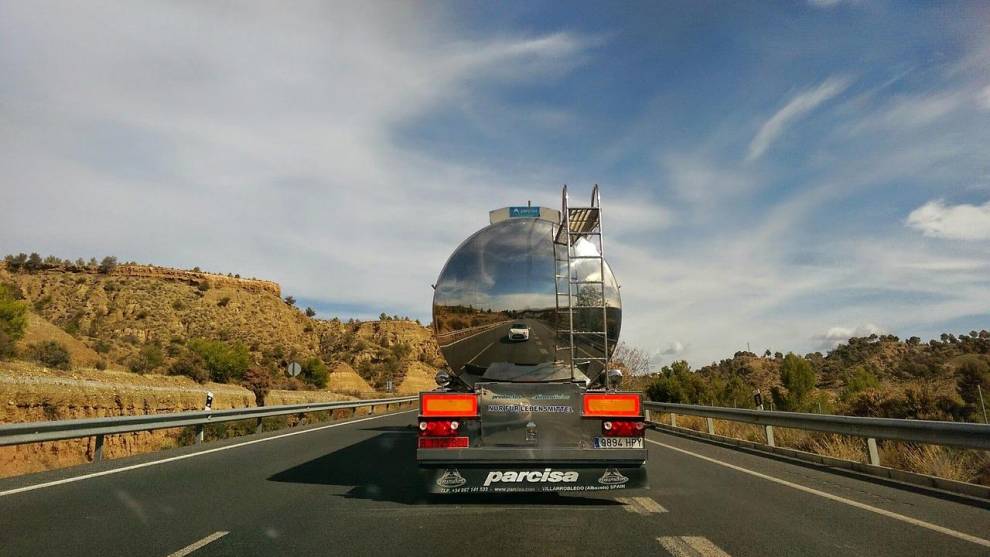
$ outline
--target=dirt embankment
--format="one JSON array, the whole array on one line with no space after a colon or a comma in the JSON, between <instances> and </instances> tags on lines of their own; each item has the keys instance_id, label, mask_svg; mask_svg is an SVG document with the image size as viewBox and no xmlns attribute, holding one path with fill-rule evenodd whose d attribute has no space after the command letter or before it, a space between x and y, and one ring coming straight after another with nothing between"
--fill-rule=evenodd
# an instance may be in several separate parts
<instances>
[{"instance_id":1,"label":"dirt embankment","mask_svg":"<svg viewBox=\"0 0 990 557\"><path fill-rule=\"evenodd\" d=\"M0 364L0 423L12 423L132 415L141 415L203 410L207 390L214 394L213 409L217 410L255 406L255 397L250 391L240 386L210 383L202 385L184 377L82 369L68 372L51 370L17 362ZM92 460L94 439L82 439L4 447L0 447L0 477L8 476L80 464ZM173 447L181 444L188 431L173 429L107 437L104 446L104 458L115 458ZM273 391L266 398L266 405L346 400L354 397L325 391Z\"/></svg>"}]
</instances>

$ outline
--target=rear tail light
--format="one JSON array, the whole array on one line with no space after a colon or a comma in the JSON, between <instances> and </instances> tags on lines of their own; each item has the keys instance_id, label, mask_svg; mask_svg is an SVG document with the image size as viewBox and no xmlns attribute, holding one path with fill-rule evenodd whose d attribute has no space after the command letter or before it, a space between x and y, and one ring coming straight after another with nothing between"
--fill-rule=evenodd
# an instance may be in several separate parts
<instances>
[{"instance_id":1,"label":"rear tail light","mask_svg":"<svg viewBox=\"0 0 990 557\"><path fill-rule=\"evenodd\" d=\"M641 406L641 395L637 393L585 393L583 400L583 415L587 417L638 417L642 415Z\"/></svg>"},{"instance_id":2,"label":"rear tail light","mask_svg":"<svg viewBox=\"0 0 990 557\"><path fill-rule=\"evenodd\" d=\"M460 423L455 420L425 420L419 422L420 437L455 436L460 428Z\"/></svg>"},{"instance_id":3,"label":"rear tail light","mask_svg":"<svg viewBox=\"0 0 990 557\"><path fill-rule=\"evenodd\" d=\"M602 423L603 434L608 437L633 437L645 435L645 424L643 421L621 420L607 420Z\"/></svg>"},{"instance_id":4,"label":"rear tail light","mask_svg":"<svg viewBox=\"0 0 990 557\"><path fill-rule=\"evenodd\" d=\"M420 393L420 412L422 417L450 417L465 418L478 416L478 395L457 393Z\"/></svg>"},{"instance_id":5,"label":"rear tail light","mask_svg":"<svg viewBox=\"0 0 990 557\"><path fill-rule=\"evenodd\" d=\"M467 448L469 445L469 437L418 437L418 448L426 449L447 448Z\"/></svg>"}]
</instances>

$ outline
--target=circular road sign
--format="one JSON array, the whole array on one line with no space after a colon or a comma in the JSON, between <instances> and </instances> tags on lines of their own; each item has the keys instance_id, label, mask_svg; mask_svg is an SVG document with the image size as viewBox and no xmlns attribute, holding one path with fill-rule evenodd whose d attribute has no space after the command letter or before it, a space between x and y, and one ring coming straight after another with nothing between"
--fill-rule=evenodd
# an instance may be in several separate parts
<instances>
[{"instance_id":1,"label":"circular road sign","mask_svg":"<svg viewBox=\"0 0 990 557\"><path fill-rule=\"evenodd\" d=\"M293 377L298 376L301 372L301 365L297 362L291 362L288 366L288 374Z\"/></svg>"}]
</instances>

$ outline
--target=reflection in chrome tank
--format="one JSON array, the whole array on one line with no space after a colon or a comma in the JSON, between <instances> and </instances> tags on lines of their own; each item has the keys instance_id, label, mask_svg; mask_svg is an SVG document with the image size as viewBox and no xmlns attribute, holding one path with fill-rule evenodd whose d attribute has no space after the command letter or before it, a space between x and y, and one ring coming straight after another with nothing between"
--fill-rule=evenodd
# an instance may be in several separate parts
<instances>
[{"instance_id":1,"label":"reflection in chrome tank","mask_svg":"<svg viewBox=\"0 0 990 557\"><path fill-rule=\"evenodd\" d=\"M553 240L554 223L536 218L519 218L500 221L481 230L463 242L448 260L435 286L433 320L437 341L454 375L466 374L498 380L498 374L510 374L505 380L545 381L570 378L570 347L566 292L570 287L574 306L601 305L601 284L568 285L566 264L554 261L563 257L564 245L557 245L557 257ZM618 340L621 318L621 304L617 284L610 268L605 264L605 294L607 310L607 329L603 329L601 308L574 309L574 331L607 331L609 354ZM575 365L579 379L582 374L594 382L602 372L602 362L581 360L604 356L604 340L601 334L575 334ZM580 281L601 281L600 259L577 260L572 263L572 279ZM571 256L598 255L598 242L582 238L571 249ZM558 288L562 309L558 314L557 303ZM528 339L520 333L518 329L528 329ZM518 366L532 366L532 373Z\"/></svg>"}]
</instances>

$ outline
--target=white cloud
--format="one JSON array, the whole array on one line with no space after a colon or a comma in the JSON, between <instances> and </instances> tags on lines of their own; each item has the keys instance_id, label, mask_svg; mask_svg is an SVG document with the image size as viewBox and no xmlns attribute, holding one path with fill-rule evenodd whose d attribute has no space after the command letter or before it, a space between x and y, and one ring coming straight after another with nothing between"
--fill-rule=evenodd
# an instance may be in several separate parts
<instances>
[{"instance_id":1,"label":"white cloud","mask_svg":"<svg viewBox=\"0 0 990 557\"><path fill-rule=\"evenodd\" d=\"M545 197L552 207L557 197L552 167L502 164L494 157L473 166L401 141L401 132L439 109L448 114L481 102L504 87L560 76L578 66L597 40L566 32L527 36L465 37L458 34L449 14L398 5L294 3L291 10L261 2L220 9L201 3L153 4L131 9L96 2L83 7L34 3L5 6L0 28L5 47L0 54L0 179L0 206L17 208L0 221L0 251L38 251L72 257L112 253L123 258L271 278L296 297L425 316L430 306L430 287L451 249L468 234L487 223L487 210L533 197L532 184L546 184Z\"/></svg>"},{"instance_id":2,"label":"white cloud","mask_svg":"<svg viewBox=\"0 0 990 557\"><path fill-rule=\"evenodd\" d=\"M906 225L922 232L925 236L939 238L965 240L985 240L990 239L990 201L980 206L967 204L947 205L941 200L933 200L911 212L906 221Z\"/></svg>"},{"instance_id":3,"label":"white cloud","mask_svg":"<svg viewBox=\"0 0 990 557\"><path fill-rule=\"evenodd\" d=\"M831 350L853 337L862 337L874 334L884 334L884 330L873 324L869 323L850 328L838 326L829 328L826 332L815 336L813 340L817 343L818 348L822 350Z\"/></svg>"},{"instance_id":4,"label":"white cloud","mask_svg":"<svg viewBox=\"0 0 990 557\"><path fill-rule=\"evenodd\" d=\"M659 354L668 356L675 355L682 353L685 349L684 345L680 342L675 340L666 344L659 349Z\"/></svg>"},{"instance_id":5,"label":"white cloud","mask_svg":"<svg viewBox=\"0 0 990 557\"><path fill-rule=\"evenodd\" d=\"M990 85L987 85L978 95L978 101L984 110L990 110Z\"/></svg>"},{"instance_id":6,"label":"white cloud","mask_svg":"<svg viewBox=\"0 0 990 557\"><path fill-rule=\"evenodd\" d=\"M788 126L830 99L844 91L849 86L848 78L831 77L814 88L806 90L793 97L790 101L763 124L749 145L747 160L752 161L762 156L776 139L782 135Z\"/></svg>"}]
</instances>

